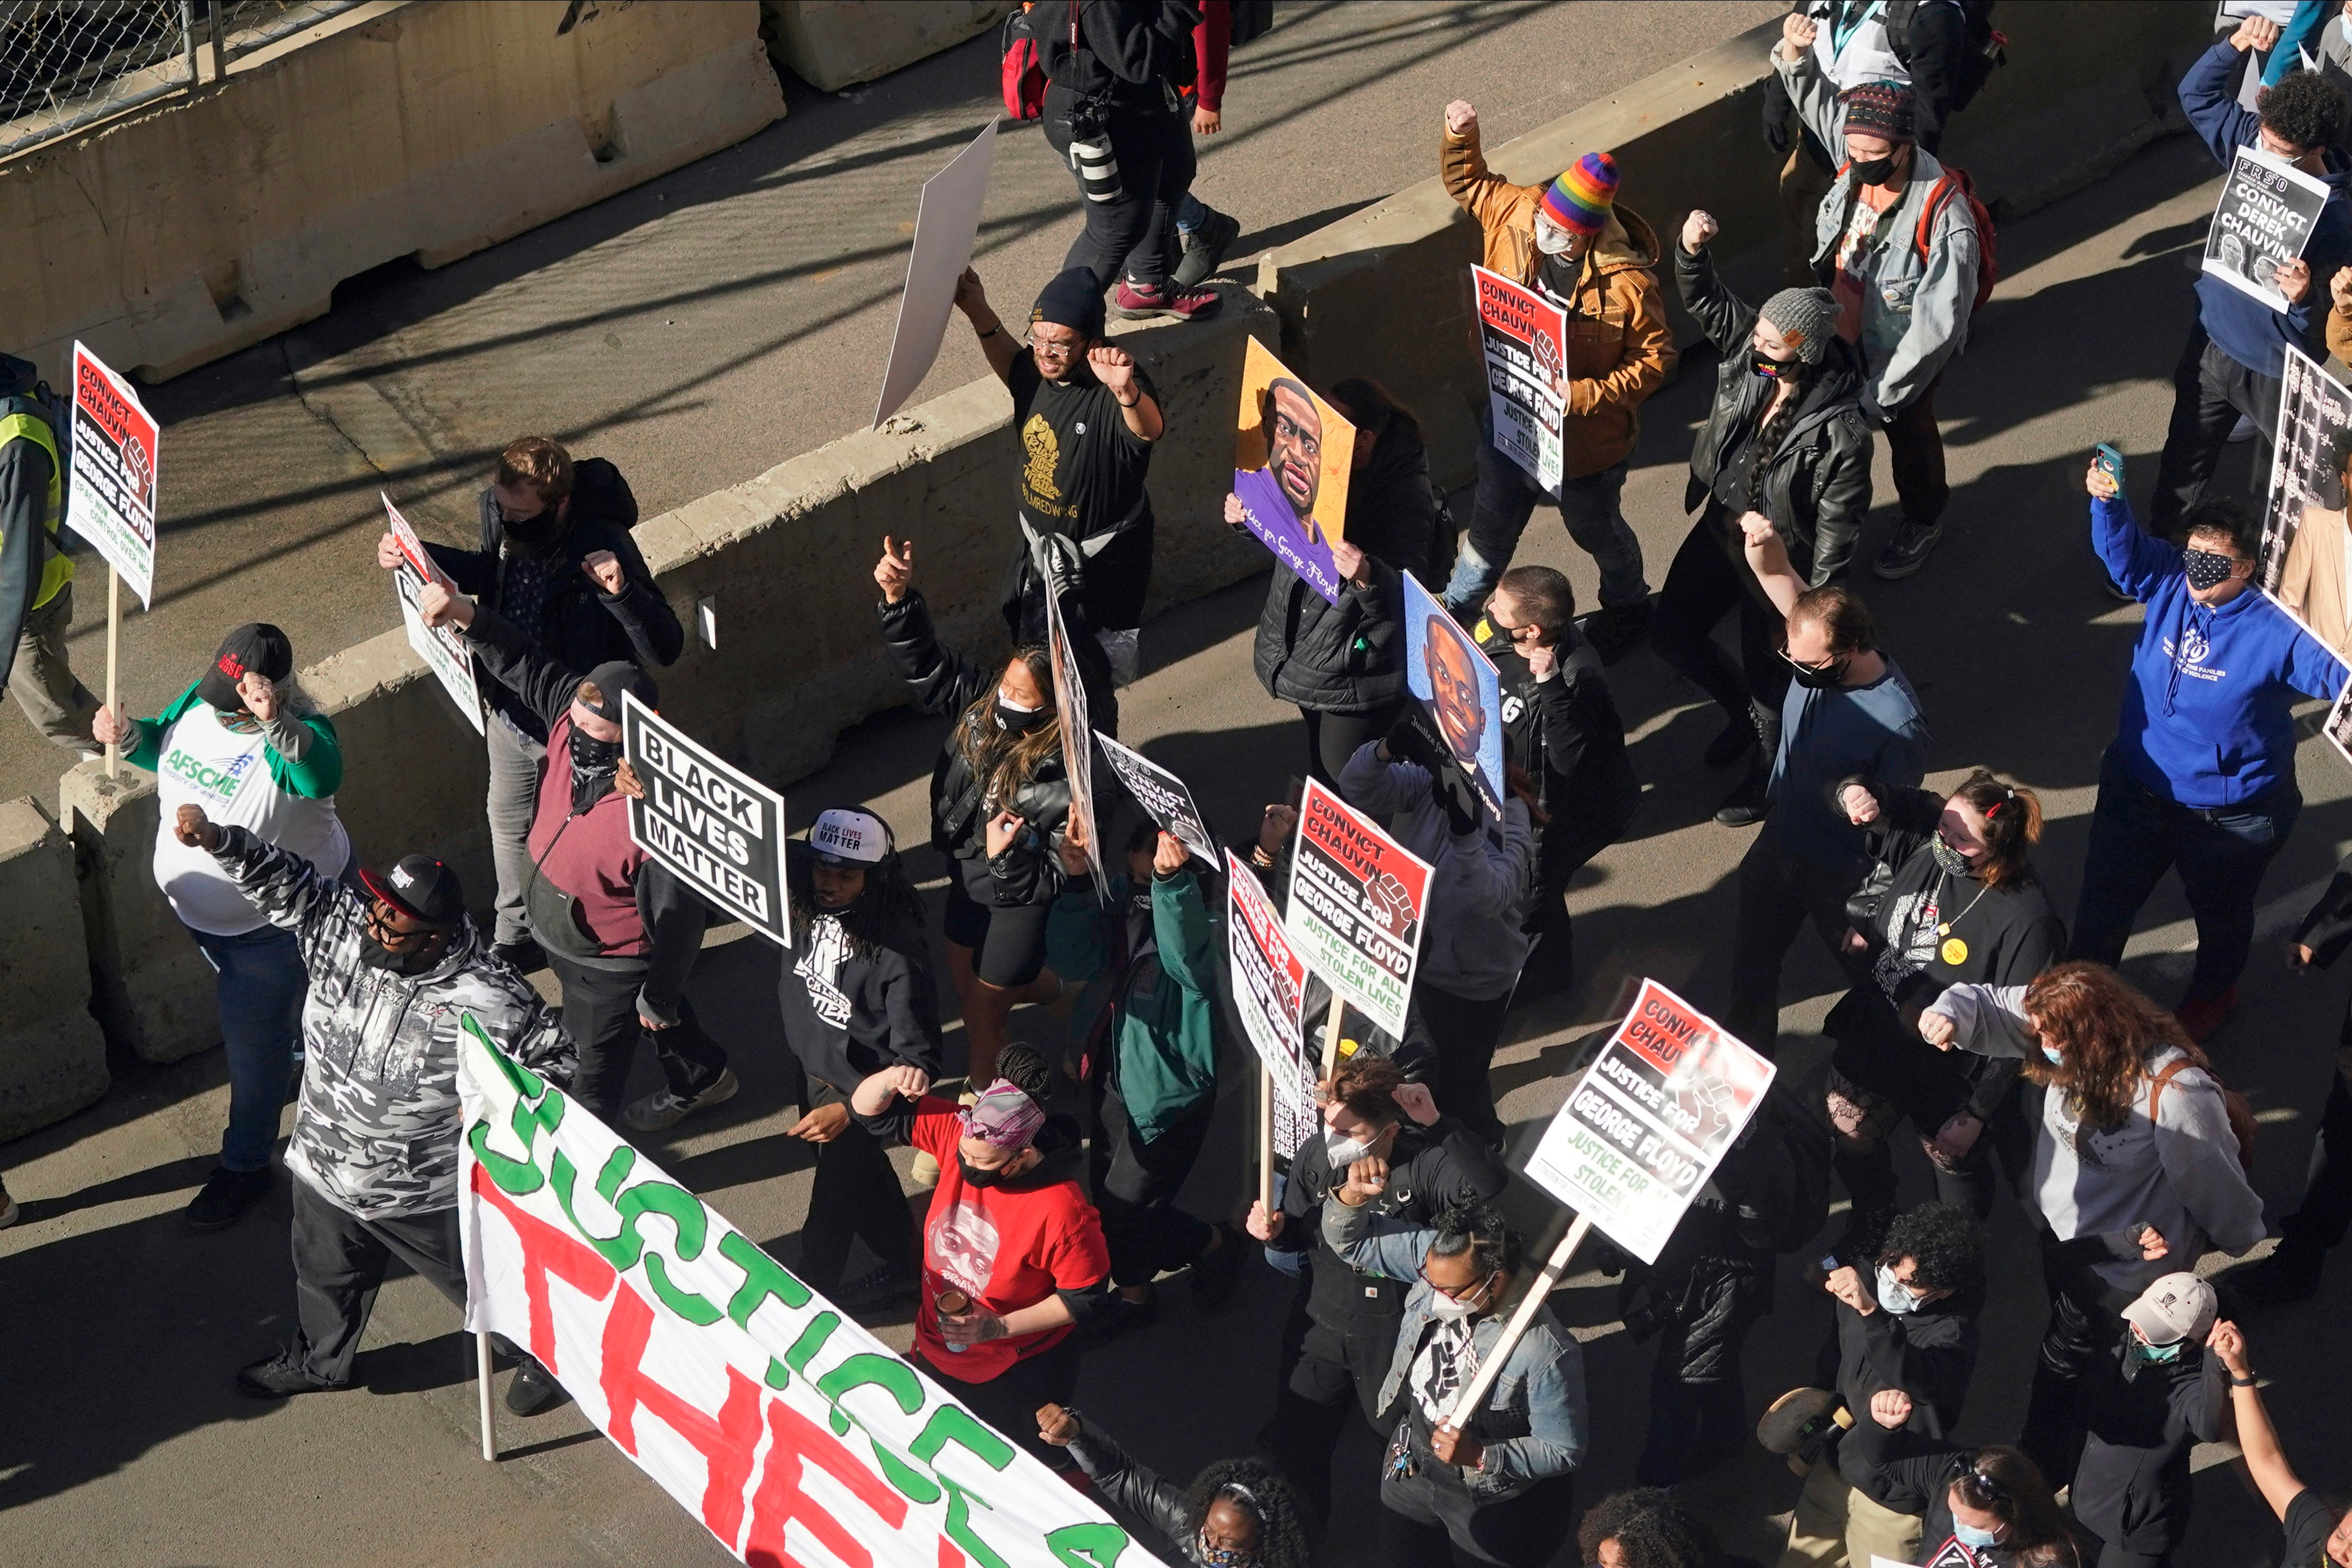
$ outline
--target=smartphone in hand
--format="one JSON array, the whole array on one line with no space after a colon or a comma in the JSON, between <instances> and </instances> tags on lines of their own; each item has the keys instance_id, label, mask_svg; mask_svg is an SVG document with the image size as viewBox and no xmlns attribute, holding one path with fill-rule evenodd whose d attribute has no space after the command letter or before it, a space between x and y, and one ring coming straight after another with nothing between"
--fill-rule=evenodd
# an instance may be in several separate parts
<instances>
[{"instance_id":1,"label":"smartphone in hand","mask_svg":"<svg viewBox=\"0 0 2352 1568\"><path fill-rule=\"evenodd\" d=\"M2124 459L2119 450L2113 444L2100 443L2095 448L2095 463L2097 468L2108 477L2120 493L2124 486Z\"/></svg>"}]
</instances>

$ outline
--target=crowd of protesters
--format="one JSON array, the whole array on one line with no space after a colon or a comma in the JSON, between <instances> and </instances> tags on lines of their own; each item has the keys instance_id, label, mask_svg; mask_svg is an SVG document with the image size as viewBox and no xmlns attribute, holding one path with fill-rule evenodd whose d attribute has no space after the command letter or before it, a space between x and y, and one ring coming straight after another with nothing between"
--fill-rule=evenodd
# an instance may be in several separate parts
<instances>
[{"instance_id":1,"label":"crowd of protesters","mask_svg":"<svg viewBox=\"0 0 2352 1568\"><path fill-rule=\"evenodd\" d=\"M915 1360L990 1423L1206 1568L1306 1568L1328 1524L1349 1428L1378 1436L1381 1555L1396 1568L1545 1564L1563 1545L1608 1568L1706 1568L1733 1561L1672 1489L1756 1440L1800 1476L1780 1563L2132 1566L2172 1562L2189 1522L2189 1447L2232 1432L2296 1568L2352 1568L2352 1519L2296 1478L2273 1430L2236 1314L2308 1296L2352 1219L2352 1077L2332 1080L2306 1193L2266 1260L2203 1278L2200 1259L2252 1252L2267 1227L2247 1173L2252 1120L2203 1050L2235 1011L2262 873L2295 827L2293 704L2343 689L2346 665L2253 582L2262 539L2243 498L2210 493L2233 423L2276 423L2283 351L2352 341L2343 72L2291 68L2277 17L2232 20L2178 86L2184 114L2218 159L2252 146L2326 182L2328 200L2277 310L2203 275L2147 527L2100 464L2087 473L2089 540L2117 594L2146 606L2069 920L2042 887L2037 792L1990 768L1929 790L1930 717L1853 582L1877 434L1885 434L1900 517L1872 573L1899 580L1928 564L1948 497L1934 400L1990 283L1989 214L1935 151L1990 68L1979 6L1814 0L1790 13L1772 54L1767 113L1789 225L1784 287L1751 305L1717 273L1709 214L1638 215L1606 149L1532 186L1494 173L1467 100L1435 115L1444 188L1479 226L1484 265L1569 313L1561 480L1544 487L1482 431L1467 528L1456 538L1409 389L1351 377L1320 394L1357 432L1331 599L1277 564L1255 638L1256 676L1304 725L1298 766L1431 864L1419 969L1401 1036L1356 1013L1275 1199L1211 1223L1176 1202L1220 1115L1220 1066L1235 1059L1223 875L1128 799L1062 706L1072 680L1105 735L1135 677L1156 538L1146 478L1170 415L1107 319L1207 315L1236 223L1192 197L1192 136L1222 131L1227 50L1257 7L1100 2L1035 30L1045 133L1084 195L1085 229L1016 329L968 271L955 298L1013 404L1020 478L1002 601L1009 658L949 645L922 595L914 539L881 541L877 643L942 735L928 804L945 893L936 928L889 825L855 801L819 801L789 852L780 1033L815 1173L794 1268L843 1311L913 1324ZM419 612L473 652L486 697L495 921L484 930L450 867L420 852L370 872L335 810L344 758L276 626L247 624L152 718L98 706L65 666L58 450L10 360L0 422L0 601L26 716L68 750L110 747L159 779L155 879L216 979L231 1093L219 1161L185 1218L217 1230L262 1200L289 1093L296 1337L236 1376L257 1398L345 1387L378 1283L395 1257L458 1301L457 1017L635 1135L654 1135L737 1094L737 1076L686 997L712 911L630 838L621 714L682 651L681 625L630 538L637 506L618 469L534 435L508 447L481 495L478 549L441 548ZM1628 829L1642 792L1607 673L1644 641L1723 716L1705 763L1738 773L1715 820L1752 828L1716 984L1729 1032L1777 1058L1782 960L1809 925L1846 977L1822 1059L1784 1072L1654 1264L1622 1257L1623 1330L1656 1348L1636 1490L1580 1498L1576 1472L1628 1424L1594 1420L1580 1342L1539 1302L1506 1335L1538 1272L1499 1203L1510 1177L1491 1061L1514 1013L1610 959L1572 943L1569 880ZM1231 1392L1265 1416L1255 1451L1171 1483L1073 1403L1083 1355L1155 1317L1171 1277L1215 1313L1252 1267L1295 1281L1273 1387ZM1406 573L1431 588L1501 673L1507 784L1497 810L1412 718L1402 605ZM1694 518L1656 597L1620 499L1643 405L1675 370L1663 273L1717 359L1683 504ZM1739 1363L1787 1256L1832 1304L1817 1383L1750 1406ZM2168 1008L2116 972L2139 911L2166 869L2179 871L2199 932L2194 976ZM1989 1298L2004 1290L2047 1310L2032 1367L1979 1365ZM1566 575L1512 559L1543 507L1594 561L1600 602L1580 617ZM2006 1179L2039 1239L2040 1289L1988 1272L1985 1236ZM1297 796L1270 802L1237 848L1279 906L1300 816ZM2031 1383L2014 1442L1960 1445L1961 1408L1987 1375ZM2329 965L2352 936L2351 861L2289 944L2294 966ZM1012 1037L1016 1008L1076 1006L1066 1061ZM520 1354L508 1406L532 1415L566 1397L549 1370ZM639 1036L651 1037L662 1087L625 1098ZM1491 1392L1463 1418L1454 1396L1498 1355ZM1902 1191L1906 1145L1923 1154L1934 1196ZM942 988L963 1026L961 1071L946 1050ZM561 990L560 1016L523 977L544 967ZM911 1196L887 1150L916 1150Z\"/></svg>"}]
</instances>

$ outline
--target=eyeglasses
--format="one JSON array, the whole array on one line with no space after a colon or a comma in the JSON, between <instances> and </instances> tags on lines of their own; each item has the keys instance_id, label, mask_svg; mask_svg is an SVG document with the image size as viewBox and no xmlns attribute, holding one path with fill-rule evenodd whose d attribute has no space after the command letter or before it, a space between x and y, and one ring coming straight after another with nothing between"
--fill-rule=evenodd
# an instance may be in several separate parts
<instances>
[{"instance_id":1,"label":"eyeglasses","mask_svg":"<svg viewBox=\"0 0 2352 1568\"><path fill-rule=\"evenodd\" d=\"M1418 1270L1422 1282L1439 1294L1459 1302L1469 1302L1483 1295L1495 1280L1496 1274L1491 1272L1470 1284L1451 1288L1442 1285L1428 1277L1425 1260Z\"/></svg>"},{"instance_id":2,"label":"eyeglasses","mask_svg":"<svg viewBox=\"0 0 2352 1568\"><path fill-rule=\"evenodd\" d=\"M1834 654L1820 662L1809 663L1797 659L1784 648L1778 650L1780 657L1793 667L1811 674L1822 674L1830 673L1836 668L1840 661Z\"/></svg>"},{"instance_id":3,"label":"eyeglasses","mask_svg":"<svg viewBox=\"0 0 2352 1568\"><path fill-rule=\"evenodd\" d=\"M1276 411L1272 423L1272 430L1276 439L1297 446L1304 455L1311 459L1319 457L1320 446L1319 438L1282 413Z\"/></svg>"},{"instance_id":4,"label":"eyeglasses","mask_svg":"<svg viewBox=\"0 0 2352 1568\"><path fill-rule=\"evenodd\" d=\"M364 917L369 935L382 946L390 948L413 939L422 940L432 936L430 929L403 930L390 924L394 915L384 900L371 900Z\"/></svg>"}]
</instances>

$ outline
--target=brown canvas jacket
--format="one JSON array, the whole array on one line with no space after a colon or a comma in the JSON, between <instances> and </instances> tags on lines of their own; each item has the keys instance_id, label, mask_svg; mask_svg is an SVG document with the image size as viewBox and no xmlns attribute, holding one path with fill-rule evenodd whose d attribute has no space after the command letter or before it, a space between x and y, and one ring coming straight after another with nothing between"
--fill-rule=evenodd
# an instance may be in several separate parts
<instances>
[{"instance_id":1,"label":"brown canvas jacket","mask_svg":"<svg viewBox=\"0 0 2352 1568\"><path fill-rule=\"evenodd\" d=\"M1637 214L1620 204L1587 258L1574 294L1568 323L1569 417L1563 432L1563 476L1573 479L1608 469L1629 457L1639 434L1638 405L1662 387L1676 359L1655 267L1662 252L1654 230ZM1447 191L1484 230L1484 266L1522 286L1534 287L1537 267L1533 214L1545 187L1512 185L1487 169L1475 133L1458 135L1441 131L1441 169Z\"/></svg>"}]
</instances>

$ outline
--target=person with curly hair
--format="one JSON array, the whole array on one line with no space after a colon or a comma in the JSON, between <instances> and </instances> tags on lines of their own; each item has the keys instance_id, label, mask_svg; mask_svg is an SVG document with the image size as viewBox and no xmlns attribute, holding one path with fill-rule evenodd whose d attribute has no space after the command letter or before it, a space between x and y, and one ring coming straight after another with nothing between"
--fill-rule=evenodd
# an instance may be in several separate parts
<instances>
[{"instance_id":1,"label":"person with curly hair","mask_svg":"<svg viewBox=\"0 0 2352 1568\"><path fill-rule=\"evenodd\" d=\"M1612 1495L1585 1514L1577 1531L1578 1562L1587 1568L1733 1568L1724 1558L1714 1536L1698 1516L1663 1488L1637 1488Z\"/></svg>"},{"instance_id":2,"label":"person with curly hair","mask_svg":"<svg viewBox=\"0 0 2352 1568\"><path fill-rule=\"evenodd\" d=\"M1979 1343L1978 1321L1984 1305L1984 1232L1966 1209L1928 1202L1892 1218L1877 1247L1847 1262L1832 1253L1819 1282L1833 1300L1834 1338L1823 1355L1835 1354L1834 1389L1801 1389L1777 1402L1765 1426L1822 1416L1839 1407L1860 1416L1881 1389L1902 1389L1912 1401L1905 1427L1921 1439L1942 1439L1958 1422L1975 1365ZM1924 1525L1918 1510L1894 1506L1879 1495L1873 1470L1849 1461L1843 1426L1830 1426L1793 1512L1782 1564L1906 1559L1919 1544Z\"/></svg>"},{"instance_id":3,"label":"person with curly hair","mask_svg":"<svg viewBox=\"0 0 2352 1568\"><path fill-rule=\"evenodd\" d=\"M1131 1458L1109 1434L1074 1407L1047 1403L1035 1412L1039 1439L1066 1451L1110 1507L1146 1521L1160 1532L1181 1560L1200 1568L1309 1568L1315 1552L1307 1504L1294 1485L1269 1461L1249 1456L1215 1461L1200 1471L1189 1488L1181 1488Z\"/></svg>"},{"instance_id":4,"label":"person with curly hair","mask_svg":"<svg viewBox=\"0 0 2352 1568\"><path fill-rule=\"evenodd\" d=\"M2149 526L2158 536L2176 537L2184 511L2203 497L2225 443L2242 417L2252 423L2257 444L2254 473L2267 476L2279 408L2284 350L2289 345L2323 358L2322 329L2328 308L2327 282L2352 252L2352 209L2346 197L2347 159L2329 146L2340 137L2347 105L2343 92L2317 71L2293 70L2264 91L2258 112L2238 103L2231 81L2242 54L2268 50L2280 35L2278 24L2251 16L2203 54L2179 82L2179 99L2190 127L2225 170L2242 148L2252 148L2327 184L2328 196L2296 258L2277 269L2270 284L2285 307L2280 309L2210 269L2196 279L2199 313L2175 371L2175 401L2159 464Z\"/></svg>"},{"instance_id":5,"label":"person with curly hair","mask_svg":"<svg viewBox=\"0 0 2352 1568\"><path fill-rule=\"evenodd\" d=\"M2024 1077L2044 1090L2033 1152L2032 1190L2042 1225L2045 1286L2052 1302L2020 1445L2050 1474L2070 1475L2080 1432L2074 1409L2077 1379L2090 1359L2113 1344L2121 1322L2097 1297L2111 1289L2140 1291L2174 1267L2166 1259L2197 1259L2210 1248L2242 1255L2265 1235L2262 1201L2247 1181L2241 1141L2223 1087L2176 1019L2104 966L2074 960L2047 969L2026 987L1950 987L1920 1016L1920 1033L1932 1046L2022 1059ZM2068 1242L2105 1237L2114 1256L2079 1270L2054 1255ZM2149 1227L2166 1239L2163 1249L2143 1249L2138 1238Z\"/></svg>"}]
</instances>

